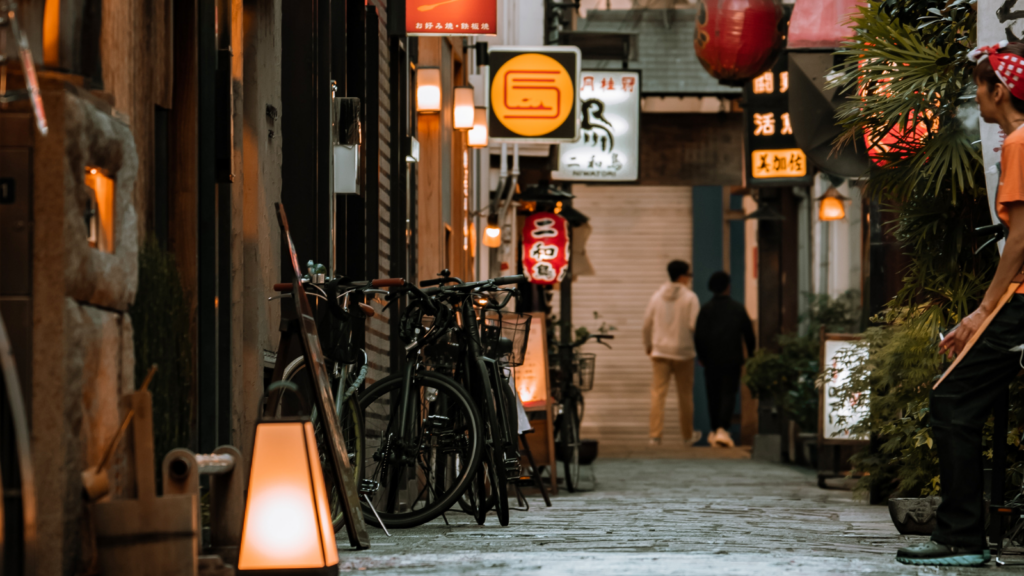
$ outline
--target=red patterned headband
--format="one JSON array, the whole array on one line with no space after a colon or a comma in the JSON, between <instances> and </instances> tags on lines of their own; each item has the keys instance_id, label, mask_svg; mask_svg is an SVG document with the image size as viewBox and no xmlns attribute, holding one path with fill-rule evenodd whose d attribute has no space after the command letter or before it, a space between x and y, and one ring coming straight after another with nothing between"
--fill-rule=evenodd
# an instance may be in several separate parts
<instances>
[{"instance_id":1,"label":"red patterned headband","mask_svg":"<svg viewBox=\"0 0 1024 576\"><path fill-rule=\"evenodd\" d=\"M1024 62L1024 58L1012 54L1000 53L999 50L1003 49L1009 44L1006 40L995 45L975 48L968 55L968 59L975 64L988 60L1000 82L1007 86L1012 95L1020 99L1024 99Z\"/></svg>"}]
</instances>

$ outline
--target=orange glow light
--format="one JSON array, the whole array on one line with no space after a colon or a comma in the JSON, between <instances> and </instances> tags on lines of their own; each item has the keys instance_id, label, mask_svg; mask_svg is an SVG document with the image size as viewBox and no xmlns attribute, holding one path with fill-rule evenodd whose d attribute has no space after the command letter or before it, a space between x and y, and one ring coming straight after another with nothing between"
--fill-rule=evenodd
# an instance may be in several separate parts
<instances>
[{"instance_id":1,"label":"orange glow light","mask_svg":"<svg viewBox=\"0 0 1024 576\"><path fill-rule=\"evenodd\" d=\"M472 87L456 87L454 90L454 110L453 127L457 130L469 130L474 128L475 122L474 91Z\"/></svg>"},{"instance_id":2,"label":"orange glow light","mask_svg":"<svg viewBox=\"0 0 1024 576\"><path fill-rule=\"evenodd\" d=\"M324 480L310 422L264 422L257 425L238 565L239 570L277 570L320 568L336 565L338 561L337 547L331 522Z\"/></svg>"},{"instance_id":3,"label":"orange glow light","mask_svg":"<svg viewBox=\"0 0 1024 576\"><path fill-rule=\"evenodd\" d=\"M441 111L441 74L439 68L420 67L416 72L417 92L417 111L421 113L436 113Z\"/></svg>"},{"instance_id":4,"label":"orange glow light","mask_svg":"<svg viewBox=\"0 0 1024 576\"><path fill-rule=\"evenodd\" d=\"M481 148L489 146L488 120L487 113L487 109L483 107L476 107L474 113L474 124L467 134L468 138L468 146L475 148Z\"/></svg>"}]
</instances>

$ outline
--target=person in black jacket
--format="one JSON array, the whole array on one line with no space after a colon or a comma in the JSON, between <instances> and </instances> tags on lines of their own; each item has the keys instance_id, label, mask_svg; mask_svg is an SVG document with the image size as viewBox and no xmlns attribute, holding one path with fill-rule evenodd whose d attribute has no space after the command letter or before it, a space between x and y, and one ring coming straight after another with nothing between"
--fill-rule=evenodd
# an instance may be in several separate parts
<instances>
[{"instance_id":1,"label":"person in black jacket","mask_svg":"<svg viewBox=\"0 0 1024 576\"><path fill-rule=\"evenodd\" d=\"M711 426L708 442L713 446L733 447L734 443L729 432L744 361L744 343L748 355L753 355L756 343L751 321L744 307L730 298L730 276L724 270L713 274L709 282L709 289L716 295L703 306L698 316L694 337L698 359L704 367Z\"/></svg>"}]
</instances>

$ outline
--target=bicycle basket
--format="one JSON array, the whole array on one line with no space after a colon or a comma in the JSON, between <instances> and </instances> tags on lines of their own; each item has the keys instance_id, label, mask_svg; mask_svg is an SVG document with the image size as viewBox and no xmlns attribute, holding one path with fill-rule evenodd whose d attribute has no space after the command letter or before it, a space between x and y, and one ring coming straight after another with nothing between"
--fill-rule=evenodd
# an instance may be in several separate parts
<instances>
[{"instance_id":1,"label":"bicycle basket","mask_svg":"<svg viewBox=\"0 0 1024 576\"><path fill-rule=\"evenodd\" d=\"M576 367L573 382L581 391L587 391L592 390L594 382L594 377L596 362L596 354L592 353L579 353L575 361Z\"/></svg>"},{"instance_id":2,"label":"bicycle basket","mask_svg":"<svg viewBox=\"0 0 1024 576\"><path fill-rule=\"evenodd\" d=\"M524 362L527 347L532 316L525 314L492 310L487 310L481 313L481 337L486 356L498 360L507 366L521 366ZM509 342L502 344L503 338L511 342L511 350L507 349Z\"/></svg>"}]
</instances>

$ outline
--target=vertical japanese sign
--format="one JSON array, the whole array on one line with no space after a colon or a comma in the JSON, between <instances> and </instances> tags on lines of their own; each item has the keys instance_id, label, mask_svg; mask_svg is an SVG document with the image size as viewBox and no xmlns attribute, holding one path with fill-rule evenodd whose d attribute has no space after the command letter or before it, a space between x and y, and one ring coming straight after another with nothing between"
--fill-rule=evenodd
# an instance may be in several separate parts
<instances>
[{"instance_id":1,"label":"vertical japanese sign","mask_svg":"<svg viewBox=\"0 0 1024 576\"><path fill-rule=\"evenodd\" d=\"M779 58L771 69L744 84L744 105L746 165L746 175L747 185L752 187L806 185L811 182L812 173L808 166L806 154L798 145L794 136L788 106L789 76L787 58Z\"/></svg>"},{"instance_id":2,"label":"vertical japanese sign","mask_svg":"<svg viewBox=\"0 0 1024 576\"><path fill-rule=\"evenodd\" d=\"M564 143L576 141L579 129L579 112L578 83L581 54L577 47L495 47L490 50L490 84L489 133L492 142Z\"/></svg>"},{"instance_id":3,"label":"vertical japanese sign","mask_svg":"<svg viewBox=\"0 0 1024 576\"><path fill-rule=\"evenodd\" d=\"M580 102L580 138L575 142L560 145L558 153L558 169L551 174L554 180L590 181L633 181L638 178L639 148L640 92L640 74L634 71L618 71L596 70L581 72L579 96Z\"/></svg>"},{"instance_id":4,"label":"vertical japanese sign","mask_svg":"<svg viewBox=\"0 0 1024 576\"><path fill-rule=\"evenodd\" d=\"M566 219L554 213L536 212L526 218L522 232L523 244L523 266L524 274L531 283L543 285L551 285L561 281L569 270L569 225Z\"/></svg>"},{"instance_id":5,"label":"vertical japanese sign","mask_svg":"<svg viewBox=\"0 0 1024 576\"><path fill-rule=\"evenodd\" d=\"M977 7L978 17L977 46L990 46L1003 40L1018 41L1024 36L1024 12L1013 7L1019 2L1016 0L978 0ZM983 160L992 223L998 222L995 207L995 200L1000 174L999 166L1002 143L1005 136L998 124L992 124L981 121L980 126ZM1005 241L999 241L999 249L1001 253Z\"/></svg>"},{"instance_id":6,"label":"vertical japanese sign","mask_svg":"<svg viewBox=\"0 0 1024 576\"><path fill-rule=\"evenodd\" d=\"M406 31L407 35L438 36L467 35L495 35L497 30L497 0L405 0L405 9Z\"/></svg>"}]
</instances>

